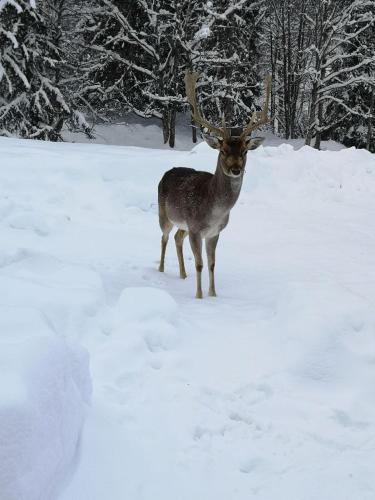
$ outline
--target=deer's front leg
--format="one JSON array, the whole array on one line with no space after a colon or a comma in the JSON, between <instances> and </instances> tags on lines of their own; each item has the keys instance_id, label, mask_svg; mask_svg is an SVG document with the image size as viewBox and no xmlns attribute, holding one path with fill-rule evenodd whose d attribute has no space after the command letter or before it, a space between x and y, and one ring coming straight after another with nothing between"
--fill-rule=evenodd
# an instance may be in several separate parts
<instances>
[{"instance_id":1,"label":"deer's front leg","mask_svg":"<svg viewBox=\"0 0 375 500\"><path fill-rule=\"evenodd\" d=\"M217 243L219 238L219 234L211 238L206 238L206 249L209 271L209 296L216 297L215 282L214 274L215 264L215 254Z\"/></svg>"},{"instance_id":2,"label":"deer's front leg","mask_svg":"<svg viewBox=\"0 0 375 500\"><path fill-rule=\"evenodd\" d=\"M201 278L203 266L202 253L202 239L200 235L189 232L189 238L191 247L195 258L196 274L197 285L196 298L202 299L203 297L201 281Z\"/></svg>"}]
</instances>

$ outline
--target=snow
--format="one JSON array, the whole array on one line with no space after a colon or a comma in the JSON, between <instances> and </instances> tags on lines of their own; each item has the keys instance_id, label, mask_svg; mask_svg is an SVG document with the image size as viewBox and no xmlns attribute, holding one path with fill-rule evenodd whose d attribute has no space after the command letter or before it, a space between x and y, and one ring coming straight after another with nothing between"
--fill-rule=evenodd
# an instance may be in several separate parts
<instances>
[{"instance_id":1,"label":"snow","mask_svg":"<svg viewBox=\"0 0 375 500\"><path fill-rule=\"evenodd\" d=\"M203 26L195 33L194 38L199 40L207 38L211 35L211 31L209 26L205 25L201 25ZM210 6L208 5L207 5L208 7Z\"/></svg>"},{"instance_id":2,"label":"snow","mask_svg":"<svg viewBox=\"0 0 375 500\"><path fill-rule=\"evenodd\" d=\"M189 151L92 144L55 144L0 138L0 226L2 246L0 252L0 499L99 500L204 499L373 500L375 492L373 475L375 408L374 386L375 346L375 165L374 156L364 150L340 149L333 143L325 143L326 151L316 151L297 142L287 145L269 136L264 146L249 154L243 191L218 244L216 277L218 297L196 301L194 265L189 245L184 243L188 278L180 281L173 237L168 245L165 274L157 273L160 245L157 211L157 184L163 172L175 165L214 170L216 153L202 142ZM93 394L90 408L90 383L87 352L89 357ZM204 292L207 296L208 268L204 267Z\"/></svg>"},{"instance_id":3,"label":"snow","mask_svg":"<svg viewBox=\"0 0 375 500\"><path fill-rule=\"evenodd\" d=\"M173 317L177 312L177 305L170 295L168 295L165 291L146 287L128 287L122 292L117 305L116 315L117 323L121 326L128 322L143 323L150 319L154 320L158 318L162 320L173 321Z\"/></svg>"},{"instance_id":4,"label":"snow","mask_svg":"<svg viewBox=\"0 0 375 500\"><path fill-rule=\"evenodd\" d=\"M110 145L122 145L156 149L170 149L169 145L162 143L163 138L160 126L160 120L154 119L143 119L136 117L136 121L131 116L125 121L119 121L118 123L104 124L97 124L93 132L95 139L89 139L83 132L71 132L67 130L63 133L64 140L70 142L103 144ZM177 127L176 140L176 149L181 150L190 150L192 145L190 124L182 123Z\"/></svg>"},{"instance_id":5,"label":"snow","mask_svg":"<svg viewBox=\"0 0 375 500\"><path fill-rule=\"evenodd\" d=\"M170 150L169 144L162 144L162 132L160 126L160 120L154 119L143 119L128 115L126 121L121 121L109 124L97 124L93 131L94 139L90 139L83 132L71 132L66 129L63 133L64 140L68 142L127 146L135 146L145 148ZM176 128L176 150L181 150L190 151L192 147L191 130L191 126L184 116L178 115L177 118L178 124ZM266 137L268 146L278 146L284 144L285 140L266 132L261 134ZM334 141L322 141L322 150L340 150L346 148L342 145ZM294 139L287 141L296 149L301 148L304 144L304 139ZM198 142L202 141L198 133Z\"/></svg>"},{"instance_id":6,"label":"snow","mask_svg":"<svg viewBox=\"0 0 375 500\"><path fill-rule=\"evenodd\" d=\"M0 12L4 9L9 5L13 6L17 11L18 13L22 12L22 8L18 3L16 0L0 0Z\"/></svg>"},{"instance_id":7,"label":"snow","mask_svg":"<svg viewBox=\"0 0 375 500\"><path fill-rule=\"evenodd\" d=\"M1 489L0 498L6 500L28 500L54 498L58 492L58 488L66 479L68 471L75 459L87 404L90 398L91 384L88 372L88 359L84 350L76 345L71 345L53 334L41 312L31 307L2 306L0 308L0 368L1 372L0 399L0 481Z\"/></svg>"}]
</instances>

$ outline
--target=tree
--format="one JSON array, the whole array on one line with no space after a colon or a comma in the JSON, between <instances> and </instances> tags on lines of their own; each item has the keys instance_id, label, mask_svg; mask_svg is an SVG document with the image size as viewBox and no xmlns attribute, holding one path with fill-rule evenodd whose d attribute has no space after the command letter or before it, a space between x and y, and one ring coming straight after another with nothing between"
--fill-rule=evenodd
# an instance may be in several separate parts
<instances>
[{"instance_id":1,"label":"tree","mask_svg":"<svg viewBox=\"0 0 375 500\"><path fill-rule=\"evenodd\" d=\"M88 7L87 0L39 0L38 7L46 28L45 32L49 47L55 47L59 57L58 62L49 74L54 86L60 90L69 109L69 114L61 113L56 131L60 141L63 125L73 130L83 130L88 137L92 138L92 127L88 124L84 115L80 110L86 103L78 91L79 87L78 83L82 77L82 72L80 66L83 51L81 41L76 29L77 18L84 16Z\"/></svg>"},{"instance_id":2,"label":"tree","mask_svg":"<svg viewBox=\"0 0 375 500\"><path fill-rule=\"evenodd\" d=\"M266 10L264 17L264 28L262 38L262 45L273 81L273 92L271 104L271 113L273 117L273 125L274 131L281 133L286 139L298 137L302 133L304 126L303 92L306 79L305 73L308 62L308 56L306 49L310 42L310 33L306 26L307 22L308 4L306 0L266 0L265 4Z\"/></svg>"},{"instance_id":3,"label":"tree","mask_svg":"<svg viewBox=\"0 0 375 500\"><path fill-rule=\"evenodd\" d=\"M61 69L63 65L63 54L59 36L60 25L57 30L52 29L51 21L55 15L57 24L61 21L58 17L60 10L64 4L64 0L43 0L37 8L34 1L19 0L9 1L0 4L0 134L5 135L17 134L21 137L57 141L61 139L61 133L64 122L68 120L85 127L85 121L82 116L72 105L61 90L60 83Z\"/></svg>"},{"instance_id":4,"label":"tree","mask_svg":"<svg viewBox=\"0 0 375 500\"><path fill-rule=\"evenodd\" d=\"M361 32L358 37L349 40L344 48L347 58L343 60L338 60L335 66L336 72L347 66L351 72L351 78L356 80L348 89L344 97L345 101L341 106L332 105L327 107L327 113L334 116L330 119L340 122L333 132L333 137L348 146L364 147L371 151L375 151L375 145L373 141L373 126L375 118L374 100L375 80L375 22L369 28ZM367 4L363 4L362 13L368 15L370 20L374 10ZM349 36L361 26L357 24L350 24L346 29ZM369 60L370 62L363 65L362 63Z\"/></svg>"},{"instance_id":5,"label":"tree","mask_svg":"<svg viewBox=\"0 0 375 500\"><path fill-rule=\"evenodd\" d=\"M174 124L176 109L184 100L177 92L178 62L177 57L178 51L175 33L177 26L176 19L179 13L173 6L174 2L156 2L149 0L135 1L98 0L89 17L82 21L81 31L88 49L85 63L86 73L85 83L81 86L81 93L94 109L100 112L102 116L110 114L114 115L130 111L144 118L157 117L162 121L165 141L174 147Z\"/></svg>"},{"instance_id":6,"label":"tree","mask_svg":"<svg viewBox=\"0 0 375 500\"><path fill-rule=\"evenodd\" d=\"M183 45L187 60L187 67L198 71L202 77L199 86L202 104L210 120L219 123L224 118L228 125L239 126L246 122L249 116L256 107L256 100L259 94L260 83L262 79L259 62L258 41L257 29L259 25L261 6L261 2L250 0L241 0L233 2L223 0L216 2L195 2L194 11L195 18L186 28L185 37Z\"/></svg>"},{"instance_id":7,"label":"tree","mask_svg":"<svg viewBox=\"0 0 375 500\"><path fill-rule=\"evenodd\" d=\"M98 0L89 17L83 21L82 30L90 56L86 59L87 76L82 92L94 109L100 109L105 116L110 112L131 111L143 117L158 117L162 122L164 140L173 147L175 139L175 125L176 113L184 109L186 101L184 95L183 78L186 68L194 68L201 72L204 92L201 96L207 105L207 112L221 118L221 110L236 123L245 121L254 106L254 99L258 92L258 60L255 31L258 3L251 0L239 0L234 3L222 0L213 8L210 2L199 0L182 0L178 2L171 0L140 0L136 2L109 0Z\"/></svg>"},{"instance_id":8,"label":"tree","mask_svg":"<svg viewBox=\"0 0 375 500\"><path fill-rule=\"evenodd\" d=\"M308 23L313 36L312 43L307 49L311 57L311 63L307 69L311 84L311 99L306 144L310 145L312 139L315 135L315 147L319 150L322 135L337 127L344 119L356 113L355 105L351 105L347 97L350 91L361 82L369 81L363 74L373 63L374 55L362 57L360 51L347 53L346 48L357 43L361 34L370 29L374 22L373 1L369 0L340 1L332 0L318 0L312 4L311 15L307 16ZM332 120L333 113L326 115L326 111L329 106L339 108L346 112L338 114L336 120ZM328 122L326 117L331 117ZM350 58L353 62L349 63Z\"/></svg>"},{"instance_id":9,"label":"tree","mask_svg":"<svg viewBox=\"0 0 375 500\"><path fill-rule=\"evenodd\" d=\"M273 82L271 109L273 130L287 138L306 137L306 143L319 148L322 139L332 137L345 143L373 149L375 50L374 0L208 0L37 0L0 0L0 134L54 140L61 140L63 127L82 128L90 135L90 129L84 117L91 115L94 121L103 120L110 121L130 112L145 118L157 118L161 122L164 142L175 145L176 115L188 109L183 81L185 70L196 70L201 76L198 86L198 97L210 121L221 125L223 118L228 126L241 126L259 105L258 98L264 74L271 73ZM192 127L194 141L197 128Z\"/></svg>"}]
</instances>

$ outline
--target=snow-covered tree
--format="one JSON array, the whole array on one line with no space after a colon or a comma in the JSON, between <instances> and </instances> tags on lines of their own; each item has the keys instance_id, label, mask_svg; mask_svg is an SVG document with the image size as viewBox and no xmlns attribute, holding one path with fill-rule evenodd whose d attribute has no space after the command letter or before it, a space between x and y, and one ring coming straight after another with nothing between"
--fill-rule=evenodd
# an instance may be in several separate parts
<instances>
[{"instance_id":1,"label":"snow-covered tree","mask_svg":"<svg viewBox=\"0 0 375 500\"><path fill-rule=\"evenodd\" d=\"M81 88L81 93L95 110L100 112L102 117L110 115L119 115L130 111L142 117L156 117L162 120L165 142L169 141L172 147L174 143L174 120L177 106L183 102L183 97L178 94L177 86L178 64L178 40L175 34L177 27L176 19L179 13L174 7L175 2L143 0L139 2L110 0L98 0L91 10L90 16L81 22L81 32L88 50L85 62L86 77Z\"/></svg>"},{"instance_id":2,"label":"snow-covered tree","mask_svg":"<svg viewBox=\"0 0 375 500\"><path fill-rule=\"evenodd\" d=\"M183 44L187 59L188 67L197 70L202 76L199 88L202 105L211 121L220 123L223 116L229 126L240 126L244 124L256 106L256 99L259 94L259 85L262 80L261 72L258 39L261 2L250 0L243 0L233 1L221 0L216 2L206 1L197 1L194 6L192 20L186 28Z\"/></svg>"},{"instance_id":3,"label":"snow-covered tree","mask_svg":"<svg viewBox=\"0 0 375 500\"><path fill-rule=\"evenodd\" d=\"M327 114L332 116L332 121L340 121L338 125L333 132L333 137L348 146L364 147L375 152L375 145L373 139L373 128L375 121L375 105L374 101L375 87L375 21L371 26L349 41L344 48L347 58L343 60L339 59L335 65L335 70L339 71L344 67L349 67L351 78L356 80L348 89L342 98L345 105L336 106L336 102L327 107ZM352 24L347 27L347 36L353 33L361 26L357 24ZM373 10L368 3L363 3L363 13L373 14ZM363 61L371 61L363 65Z\"/></svg>"},{"instance_id":4,"label":"snow-covered tree","mask_svg":"<svg viewBox=\"0 0 375 500\"><path fill-rule=\"evenodd\" d=\"M305 73L308 62L308 55L305 49L309 44L311 35L307 27L308 3L304 0L265 0L265 12L263 18L263 30L261 36L261 45L264 62L269 69L272 77L273 87L271 106L272 123L274 132L281 134L287 139L300 136L304 127L304 91L306 79Z\"/></svg>"},{"instance_id":5,"label":"snow-covered tree","mask_svg":"<svg viewBox=\"0 0 375 500\"><path fill-rule=\"evenodd\" d=\"M143 117L156 117L162 120L164 141L174 145L176 113L182 110L185 102L183 80L184 70L193 68L202 73L202 98L205 102L207 112L221 120L222 111L233 125L240 124L247 118L254 105L254 96L258 94L259 71L255 27L260 3L252 0L224 1L214 3L200 0L144 0L137 2L110 0L98 0L91 12L91 18L83 21L82 30L91 55L86 59L87 77L82 90L93 107L102 111L104 115L131 111Z\"/></svg>"},{"instance_id":6,"label":"snow-covered tree","mask_svg":"<svg viewBox=\"0 0 375 500\"><path fill-rule=\"evenodd\" d=\"M228 126L241 126L258 105L264 74L272 73L271 113L273 130L287 138L306 136L306 143L319 148L322 138L334 138L350 145L360 145L374 150L375 20L374 0L51 0L0 0L0 134L5 135L17 134L23 137L59 140L64 126L80 127L90 134L84 115L109 121L131 112L144 118L160 118L164 141L174 147L176 114L188 110L183 80L186 69L198 71L201 75L197 91L202 108L211 122L221 123L223 116ZM193 126L193 141L197 132Z\"/></svg>"},{"instance_id":7,"label":"snow-covered tree","mask_svg":"<svg viewBox=\"0 0 375 500\"><path fill-rule=\"evenodd\" d=\"M307 49L311 57L311 64L306 68L311 82L311 96L308 126L306 138L306 144L310 144L315 136L315 147L319 148L322 135L338 127L343 120L358 113L358 105L348 99L349 94L361 83L374 82L373 77L369 73L369 68L374 64L374 54L362 53L359 42L360 36L370 30L374 23L374 0L343 0L339 2L335 0L315 0L311 6L311 14L307 16L308 24L312 34L312 43ZM340 109L339 113L327 113L327 107Z\"/></svg>"},{"instance_id":8,"label":"snow-covered tree","mask_svg":"<svg viewBox=\"0 0 375 500\"><path fill-rule=\"evenodd\" d=\"M69 119L84 125L84 120L79 112L74 110L59 86L59 72L63 62L63 56L61 48L48 21L51 11L50 7L55 7L59 5L59 0L43 0L37 6L34 1L24 0L1 0L0 5L0 134L5 135L15 134L27 138L50 140L60 140L63 123Z\"/></svg>"}]
</instances>

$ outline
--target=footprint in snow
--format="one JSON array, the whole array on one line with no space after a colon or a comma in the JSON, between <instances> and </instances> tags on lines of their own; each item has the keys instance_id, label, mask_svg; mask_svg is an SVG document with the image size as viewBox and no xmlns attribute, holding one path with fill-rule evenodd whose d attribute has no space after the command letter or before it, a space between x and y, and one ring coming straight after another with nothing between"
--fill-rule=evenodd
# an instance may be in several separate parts
<instances>
[{"instance_id":1,"label":"footprint in snow","mask_svg":"<svg viewBox=\"0 0 375 500\"><path fill-rule=\"evenodd\" d=\"M234 411L229 414L229 419L235 422L242 423L244 423L250 426L255 425L254 420L248 415L244 415Z\"/></svg>"},{"instance_id":2,"label":"footprint in snow","mask_svg":"<svg viewBox=\"0 0 375 500\"><path fill-rule=\"evenodd\" d=\"M159 320L154 322L151 328L149 327L143 334L143 338L147 348L149 352L154 353L158 353L172 350L176 347L177 339L175 329L173 326L162 320Z\"/></svg>"},{"instance_id":3,"label":"footprint in snow","mask_svg":"<svg viewBox=\"0 0 375 500\"><path fill-rule=\"evenodd\" d=\"M0 268L3 268L19 262L23 260L28 258L32 253L25 249L19 249L13 252L9 252L1 253L0 256Z\"/></svg>"},{"instance_id":4,"label":"footprint in snow","mask_svg":"<svg viewBox=\"0 0 375 500\"><path fill-rule=\"evenodd\" d=\"M195 427L194 431L193 432L193 438L196 442L197 441L203 440L207 438L210 439L216 437L224 437L228 430L230 430L227 426L223 425L216 428L211 428L213 429L206 428L199 426Z\"/></svg>"},{"instance_id":5,"label":"footprint in snow","mask_svg":"<svg viewBox=\"0 0 375 500\"><path fill-rule=\"evenodd\" d=\"M354 419L349 415L345 412L340 410L336 410L334 413L333 418L337 423L343 427L348 428L354 429L361 430L367 429L371 424L369 422L356 420Z\"/></svg>"},{"instance_id":6,"label":"footprint in snow","mask_svg":"<svg viewBox=\"0 0 375 500\"><path fill-rule=\"evenodd\" d=\"M44 218L35 214L25 213L21 213L8 217L7 221L10 228L18 230L30 230L35 232L39 236L45 237L49 235L50 229Z\"/></svg>"},{"instance_id":7,"label":"footprint in snow","mask_svg":"<svg viewBox=\"0 0 375 500\"><path fill-rule=\"evenodd\" d=\"M149 362L150 367L155 370L160 370L163 366L163 365L160 359L151 359Z\"/></svg>"},{"instance_id":8,"label":"footprint in snow","mask_svg":"<svg viewBox=\"0 0 375 500\"><path fill-rule=\"evenodd\" d=\"M243 460L239 467L239 471L245 474L247 474L251 473L257 469L261 464L261 459L257 457L247 459Z\"/></svg>"}]
</instances>

